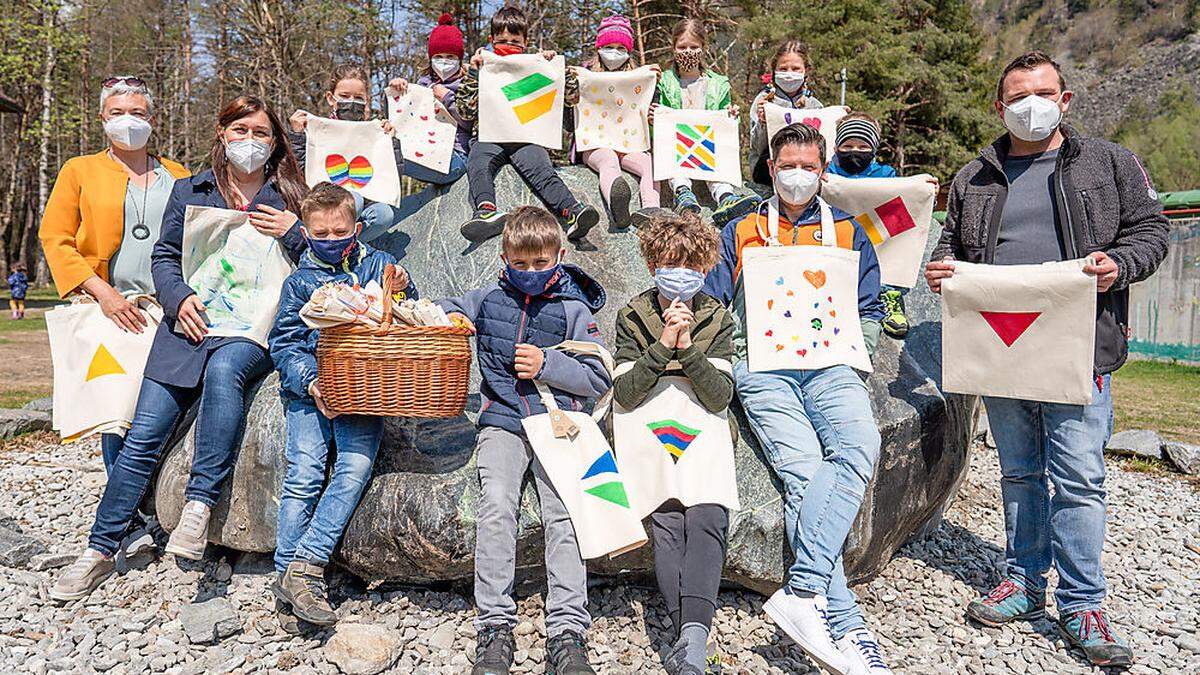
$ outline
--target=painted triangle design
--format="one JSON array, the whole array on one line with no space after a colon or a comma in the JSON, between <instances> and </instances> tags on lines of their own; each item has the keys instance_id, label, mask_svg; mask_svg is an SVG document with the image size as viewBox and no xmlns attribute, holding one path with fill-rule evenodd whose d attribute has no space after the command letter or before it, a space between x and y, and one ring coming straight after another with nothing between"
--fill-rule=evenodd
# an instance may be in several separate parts
<instances>
[{"instance_id":1,"label":"painted triangle design","mask_svg":"<svg viewBox=\"0 0 1200 675\"><path fill-rule=\"evenodd\" d=\"M617 474L618 472L614 457L611 452L606 451L595 460L585 473L581 480L585 480L604 473L610 473Z\"/></svg>"},{"instance_id":2,"label":"painted triangle design","mask_svg":"<svg viewBox=\"0 0 1200 675\"><path fill-rule=\"evenodd\" d=\"M674 463L677 463L684 453L700 432L676 421L670 419L647 424L648 427L671 457Z\"/></svg>"},{"instance_id":3,"label":"painted triangle design","mask_svg":"<svg viewBox=\"0 0 1200 675\"><path fill-rule=\"evenodd\" d=\"M1011 347L1023 334L1036 319L1040 316L1041 312L998 312L980 311L981 315L1007 347Z\"/></svg>"},{"instance_id":4,"label":"painted triangle design","mask_svg":"<svg viewBox=\"0 0 1200 675\"><path fill-rule=\"evenodd\" d=\"M85 377L85 382L107 375L112 375L125 374L126 372L107 348L101 343L95 352L89 365L87 373Z\"/></svg>"},{"instance_id":5,"label":"painted triangle design","mask_svg":"<svg viewBox=\"0 0 1200 675\"><path fill-rule=\"evenodd\" d=\"M618 481L611 481L585 490L586 493L615 504L625 508L629 508L628 497L622 482Z\"/></svg>"}]
</instances>

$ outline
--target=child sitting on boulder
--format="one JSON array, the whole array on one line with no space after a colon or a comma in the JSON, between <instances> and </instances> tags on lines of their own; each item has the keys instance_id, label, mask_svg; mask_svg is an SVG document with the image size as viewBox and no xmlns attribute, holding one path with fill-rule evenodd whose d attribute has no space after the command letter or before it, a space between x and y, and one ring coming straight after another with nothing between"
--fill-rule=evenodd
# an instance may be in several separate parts
<instances>
[{"instance_id":1,"label":"child sitting on boulder","mask_svg":"<svg viewBox=\"0 0 1200 675\"><path fill-rule=\"evenodd\" d=\"M327 283L365 284L372 280L382 283L386 267L396 263L394 256L357 241L363 225L355 221L355 200L349 191L325 181L315 186L301 204L301 216L308 245L297 268L284 283L275 324L269 336L270 353L280 377L287 429L286 457L287 465L280 501L274 562L279 577L272 587L281 624L291 632L299 632L298 620L320 626L333 625L338 620L326 597L324 570L371 476L373 463L383 435L383 421L381 417L348 414L340 415L328 409L317 382L316 350L318 331L305 325L299 312L317 288ZM405 286L408 298L417 294L403 268L397 268L399 286ZM325 484L327 460L332 446L337 448L330 480Z\"/></svg>"},{"instance_id":2,"label":"child sitting on boulder","mask_svg":"<svg viewBox=\"0 0 1200 675\"><path fill-rule=\"evenodd\" d=\"M546 598L547 672L565 675L591 674L584 635L592 622L587 607L587 576L572 523L564 504L533 452L522 425L523 418L546 413L533 379L547 385L563 410L579 410L586 399L600 396L610 388L610 376L600 359L547 349L568 340L602 342L593 313L605 304L603 287L576 266L563 264L562 231L554 215L539 207L523 206L509 214L502 235L502 268L498 282L439 303L455 319L464 318L475 325L482 398L478 423L477 460L481 489L477 513L474 590L478 613L475 623L478 631L474 675L508 673L513 663L517 609L513 598L518 514L525 474L531 469L538 494L545 537L545 562L549 590Z\"/></svg>"},{"instance_id":3,"label":"child sitting on boulder","mask_svg":"<svg viewBox=\"0 0 1200 675\"><path fill-rule=\"evenodd\" d=\"M616 450L621 465L637 474L643 461L651 464L641 475L671 474L670 482L688 486L671 495L658 493L646 509L658 506L650 518L654 540L655 572L678 641L664 661L668 673L699 675L707 670L707 648L725 556L729 508L736 508L737 492L733 466L733 446L725 416L733 395L732 360L733 321L729 312L718 300L700 292L707 272L715 266L719 258L718 232L695 214L658 216L638 232L642 253L654 279L654 286L635 297L617 314L614 399L619 409L614 421ZM655 409L650 424L662 419L654 434L646 434L647 418L635 414L627 426L621 409ZM723 436L700 439L715 433ZM670 463L663 453L670 451Z\"/></svg>"}]
</instances>

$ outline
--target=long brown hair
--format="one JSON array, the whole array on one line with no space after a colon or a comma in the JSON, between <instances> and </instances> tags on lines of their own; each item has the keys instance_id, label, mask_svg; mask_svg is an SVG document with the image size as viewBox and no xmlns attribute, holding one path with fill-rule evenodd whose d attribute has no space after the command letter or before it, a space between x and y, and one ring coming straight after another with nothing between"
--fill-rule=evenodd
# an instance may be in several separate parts
<instances>
[{"instance_id":1,"label":"long brown hair","mask_svg":"<svg viewBox=\"0 0 1200 675\"><path fill-rule=\"evenodd\" d=\"M703 20L694 18L684 18L677 22L672 29L671 38L672 48L683 35L690 34L701 43L701 56L700 69L702 73L708 68L707 60L708 36ZM670 64L675 68L674 58Z\"/></svg>"},{"instance_id":2,"label":"long brown hair","mask_svg":"<svg viewBox=\"0 0 1200 675\"><path fill-rule=\"evenodd\" d=\"M222 140L223 131L238 120L257 112L263 112L267 117L271 126L274 143L273 150L264 167L264 182L272 182L281 195L288 210L299 215L301 202L307 193L308 189L288 142L284 127L275 112L261 98L244 93L226 105L218 114L217 129L210 155L210 164L214 174L218 190L227 204L231 206L235 203L231 172Z\"/></svg>"},{"instance_id":3,"label":"long brown hair","mask_svg":"<svg viewBox=\"0 0 1200 675\"><path fill-rule=\"evenodd\" d=\"M812 71L812 64L806 43L791 38L780 44L774 54L766 63L767 73L771 78L772 84L775 70L780 59L787 54L796 54L803 60L805 69L805 81L803 89L811 90L814 79Z\"/></svg>"},{"instance_id":4,"label":"long brown hair","mask_svg":"<svg viewBox=\"0 0 1200 675\"><path fill-rule=\"evenodd\" d=\"M370 85L366 70L360 66L351 64L340 64L334 67L329 78L327 88L328 92L332 93L336 90L337 84L344 80L357 80L363 83L370 99Z\"/></svg>"}]
</instances>

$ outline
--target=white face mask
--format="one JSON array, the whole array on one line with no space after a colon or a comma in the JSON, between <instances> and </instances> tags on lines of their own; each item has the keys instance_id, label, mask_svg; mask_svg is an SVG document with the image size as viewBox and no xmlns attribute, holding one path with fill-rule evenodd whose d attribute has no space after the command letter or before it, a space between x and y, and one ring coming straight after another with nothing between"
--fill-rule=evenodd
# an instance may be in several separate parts
<instances>
[{"instance_id":1,"label":"white face mask","mask_svg":"<svg viewBox=\"0 0 1200 675\"><path fill-rule=\"evenodd\" d=\"M604 67L608 70L614 70L624 65L629 60L629 53L622 47L610 47L601 48L598 52L599 58Z\"/></svg>"},{"instance_id":2,"label":"white face mask","mask_svg":"<svg viewBox=\"0 0 1200 675\"><path fill-rule=\"evenodd\" d=\"M433 71L440 79L445 80L450 78L460 70L461 64L460 59L453 57L433 57L431 60L431 66Z\"/></svg>"},{"instance_id":3,"label":"white face mask","mask_svg":"<svg viewBox=\"0 0 1200 675\"><path fill-rule=\"evenodd\" d=\"M819 186L820 178L818 174L799 168L780 170L775 175L774 184L776 192L782 201L790 205L797 206L808 203L817 193Z\"/></svg>"},{"instance_id":4,"label":"white face mask","mask_svg":"<svg viewBox=\"0 0 1200 675\"><path fill-rule=\"evenodd\" d=\"M243 139L227 142L225 150L226 157L233 166L243 173L252 173L262 168L270 157L271 149L269 145L253 139Z\"/></svg>"},{"instance_id":5,"label":"white face mask","mask_svg":"<svg viewBox=\"0 0 1200 675\"><path fill-rule=\"evenodd\" d=\"M780 89L789 94L791 94L801 89L806 81L806 74L797 72L785 71L775 71L773 74L773 81Z\"/></svg>"},{"instance_id":6,"label":"white face mask","mask_svg":"<svg viewBox=\"0 0 1200 675\"><path fill-rule=\"evenodd\" d=\"M152 128L147 121L132 115L119 115L104 122L104 131L106 135L114 145L123 150L137 150L145 147L151 134Z\"/></svg>"},{"instance_id":7,"label":"white face mask","mask_svg":"<svg viewBox=\"0 0 1200 675\"><path fill-rule=\"evenodd\" d=\"M1039 142L1051 136L1061 123L1062 113L1059 103L1037 95L1030 95L1009 106L1005 105L1003 117L1005 125L1014 136L1026 142Z\"/></svg>"}]
</instances>

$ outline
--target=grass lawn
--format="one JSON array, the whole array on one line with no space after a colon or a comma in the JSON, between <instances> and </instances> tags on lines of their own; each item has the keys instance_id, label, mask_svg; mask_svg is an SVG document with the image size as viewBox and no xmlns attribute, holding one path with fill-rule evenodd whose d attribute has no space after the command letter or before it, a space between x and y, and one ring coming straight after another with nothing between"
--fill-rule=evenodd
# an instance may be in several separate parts
<instances>
[{"instance_id":1,"label":"grass lawn","mask_svg":"<svg viewBox=\"0 0 1200 675\"><path fill-rule=\"evenodd\" d=\"M53 387L47 386L30 389L10 389L0 390L0 408L21 408L26 404L36 399L51 395Z\"/></svg>"},{"instance_id":2,"label":"grass lawn","mask_svg":"<svg viewBox=\"0 0 1200 675\"><path fill-rule=\"evenodd\" d=\"M1116 430L1139 429L1155 429L1165 438L1196 444L1200 444L1200 367L1188 366L1152 361L1130 361L1114 375L1113 388Z\"/></svg>"}]
</instances>

